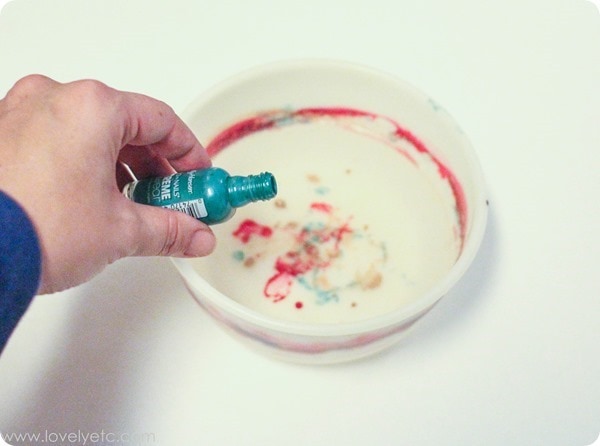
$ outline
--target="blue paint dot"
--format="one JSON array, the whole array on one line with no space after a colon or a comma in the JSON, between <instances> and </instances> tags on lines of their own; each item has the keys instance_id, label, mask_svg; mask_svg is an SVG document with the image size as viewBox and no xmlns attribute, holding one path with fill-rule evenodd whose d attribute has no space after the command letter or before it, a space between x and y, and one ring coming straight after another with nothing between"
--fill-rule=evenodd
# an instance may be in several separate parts
<instances>
[{"instance_id":1,"label":"blue paint dot","mask_svg":"<svg viewBox=\"0 0 600 446\"><path fill-rule=\"evenodd\" d=\"M245 257L245 256L244 252L240 250L233 252L233 258L238 261L243 261Z\"/></svg>"}]
</instances>

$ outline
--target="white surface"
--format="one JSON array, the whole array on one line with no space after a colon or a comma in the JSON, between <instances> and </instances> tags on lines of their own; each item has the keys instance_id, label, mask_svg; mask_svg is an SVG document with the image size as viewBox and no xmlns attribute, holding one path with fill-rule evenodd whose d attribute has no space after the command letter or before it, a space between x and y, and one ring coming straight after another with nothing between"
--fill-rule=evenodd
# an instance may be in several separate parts
<instances>
[{"instance_id":1,"label":"white surface","mask_svg":"<svg viewBox=\"0 0 600 446\"><path fill-rule=\"evenodd\" d=\"M190 299L167 259L131 259L118 262L88 284L61 294L37 298L0 359L0 432L152 433L154 441L141 444L180 445L546 445L588 445L596 440L600 426L600 282L597 263L600 258L600 126L598 122L600 99L600 16L594 4L583 0L433 1L274 1L230 2L118 0L86 1L17 1L7 4L0 16L0 95L23 75L36 71L64 81L85 77L98 78L115 87L154 95L180 110L198 93L238 71L264 62L301 57L327 57L363 63L400 76L430 94L452 114L472 140L486 172L491 198L490 221L480 254L468 274L402 345L378 357L345 366L314 368L279 363L256 355L225 335Z\"/></svg>"}]
</instances>

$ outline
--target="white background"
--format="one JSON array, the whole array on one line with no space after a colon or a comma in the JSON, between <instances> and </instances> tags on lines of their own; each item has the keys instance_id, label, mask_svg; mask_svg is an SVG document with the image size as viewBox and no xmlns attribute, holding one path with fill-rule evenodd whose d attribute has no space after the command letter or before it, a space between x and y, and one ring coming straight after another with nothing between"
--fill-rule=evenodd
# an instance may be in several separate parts
<instances>
[{"instance_id":1,"label":"white background","mask_svg":"<svg viewBox=\"0 0 600 446\"><path fill-rule=\"evenodd\" d=\"M121 260L89 283L58 295L37 297L0 359L0 432L90 432L151 433L159 445L392 445L583 446L594 442L600 429L600 86L600 15L593 4L584 0L367 0L146 1L18 0L7 4L0 15L0 96L22 75L38 71L61 81L95 77L114 87L154 95L181 111L194 96L237 72L266 62L307 57L331 58L358 62L397 75L427 92L451 113L471 139L483 165L489 187L491 210L489 225L479 256L466 276L404 343L381 355L356 363L330 367L305 367L276 362L249 351L220 330L191 300L168 260L154 258Z\"/></svg>"}]
</instances>

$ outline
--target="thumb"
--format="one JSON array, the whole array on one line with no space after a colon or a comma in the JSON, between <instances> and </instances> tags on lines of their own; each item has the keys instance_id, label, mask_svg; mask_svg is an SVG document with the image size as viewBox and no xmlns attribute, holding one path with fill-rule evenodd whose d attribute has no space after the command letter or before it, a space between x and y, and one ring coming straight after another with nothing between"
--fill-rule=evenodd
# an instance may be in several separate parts
<instances>
[{"instance_id":1,"label":"thumb","mask_svg":"<svg viewBox=\"0 0 600 446\"><path fill-rule=\"evenodd\" d=\"M181 212L142 204L131 203L130 209L137 215L132 220L137 222L136 227L129 233L132 234L133 254L141 256L153 256L198 257L210 254L214 249L216 241L211 229L203 223Z\"/></svg>"}]
</instances>

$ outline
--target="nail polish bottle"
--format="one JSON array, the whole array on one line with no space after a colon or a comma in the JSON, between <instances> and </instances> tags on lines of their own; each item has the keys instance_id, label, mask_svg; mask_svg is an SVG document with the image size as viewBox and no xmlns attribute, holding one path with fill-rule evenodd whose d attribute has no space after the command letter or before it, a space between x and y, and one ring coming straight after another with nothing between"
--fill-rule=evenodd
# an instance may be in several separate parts
<instances>
[{"instance_id":1,"label":"nail polish bottle","mask_svg":"<svg viewBox=\"0 0 600 446\"><path fill-rule=\"evenodd\" d=\"M261 173L257 175L239 176L232 176L221 168L211 167L211 168L178 173L165 177L147 178L127 184L123 190L123 194L128 198L138 203L156 206L181 211L209 225L226 221L234 215L237 208L256 201L273 199L277 193L277 185L274 176L268 172Z\"/></svg>"}]
</instances>

